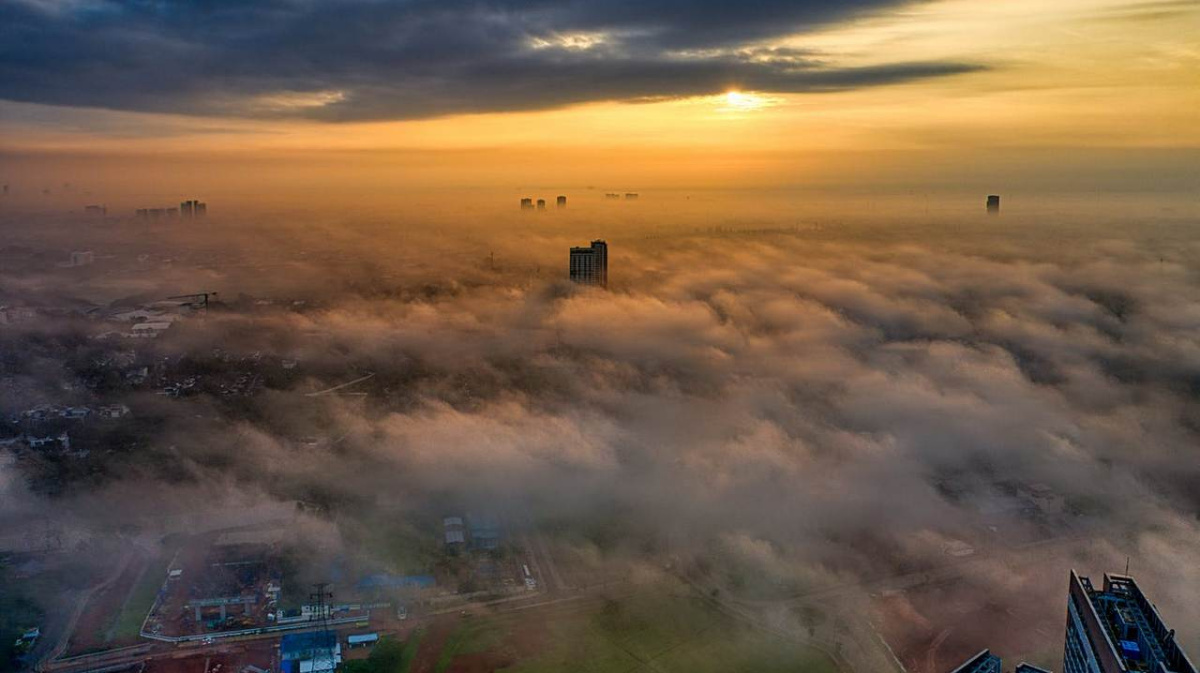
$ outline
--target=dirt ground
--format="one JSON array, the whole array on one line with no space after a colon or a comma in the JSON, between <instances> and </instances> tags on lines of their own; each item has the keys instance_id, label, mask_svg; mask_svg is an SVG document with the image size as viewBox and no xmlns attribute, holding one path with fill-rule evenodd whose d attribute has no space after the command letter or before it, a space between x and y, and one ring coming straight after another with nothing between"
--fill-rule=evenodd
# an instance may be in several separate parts
<instances>
[{"instance_id":1,"label":"dirt ground","mask_svg":"<svg viewBox=\"0 0 1200 673\"><path fill-rule=\"evenodd\" d=\"M455 621L448 618L436 620L429 624L420 644L414 661L410 669L410 673L434 673L442 649L455 626Z\"/></svg>"},{"instance_id":2,"label":"dirt ground","mask_svg":"<svg viewBox=\"0 0 1200 673\"><path fill-rule=\"evenodd\" d=\"M71 656L115 645L106 641L106 633L114 621L118 617L125 602L145 567L147 560L144 554L133 552L118 578L109 586L91 596L70 637L67 654Z\"/></svg>"},{"instance_id":3,"label":"dirt ground","mask_svg":"<svg viewBox=\"0 0 1200 673\"><path fill-rule=\"evenodd\" d=\"M144 673L240 673L245 666L252 665L267 671L273 670L276 663L277 653L275 641L263 641L228 646L217 652L203 653L189 653L184 651L172 657L159 658L149 662Z\"/></svg>"},{"instance_id":4,"label":"dirt ground","mask_svg":"<svg viewBox=\"0 0 1200 673\"><path fill-rule=\"evenodd\" d=\"M949 582L878 597L874 602L874 621L887 642L910 673L942 673L953 668L986 647L1007 659L1014 657L1013 665L1031 651L1031 644L1060 638L1057 605L1048 610L1044 601L982 600L977 592L956 582Z\"/></svg>"}]
</instances>

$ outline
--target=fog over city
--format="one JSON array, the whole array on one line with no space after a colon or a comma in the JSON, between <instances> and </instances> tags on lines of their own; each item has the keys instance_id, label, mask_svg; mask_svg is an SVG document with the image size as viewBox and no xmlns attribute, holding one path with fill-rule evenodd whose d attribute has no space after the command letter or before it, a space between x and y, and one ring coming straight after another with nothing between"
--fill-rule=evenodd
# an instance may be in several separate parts
<instances>
[{"instance_id":1,"label":"fog over city","mask_svg":"<svg viewBox=\"0 0 1200 673\"><path fill-rule=\"evenodd\" d=\"M104 566L123 544L155 551L169 535L268 523L283 526L305 581L327 581L330 562L384 569L395 565L371 540L385 529L416 529L458 510L500 517L509 531L539 531L561 565L560 592L608 582L638 587L678 577L715 601L735 601L763 628L798 631L827 644L863 625L882 634L901 659L950 665L986 645L1051 667L1061 655L1062 605L1068 570L1132 572L1149 589L1185 647L1199 647L1200 463L1194 459L1200 424L1200 300L1193 206L1134 215L1102 209L1024 208L989 219L976 198L934 209L911 197L814 206L798 196L644 193L638 201L604 201L600 191L575 190L565 211L519 213L514 194L443 209L397 206L390 217L367 211L220 212L193 223L35 214L16 208L4 216L0 304L37 310L3 325L0 403L7 436L18 436L38 405L127 405L129 418L90 431L68 420L72 452L14 451L0 463L0 532L9 551L38 550L51 530L59 546L105 550L73 561ZM192 292L217 292L206 310L189 309L153 340L123 337L112 315ZM597 238L609 242L607 291L566 280L566 248ZM95 262L65 269L72 250L93 251ZM149 365L151 381L132 386L125 371ZM868 655L837 652L857 665Z\"/></svg>"}]
</instances>

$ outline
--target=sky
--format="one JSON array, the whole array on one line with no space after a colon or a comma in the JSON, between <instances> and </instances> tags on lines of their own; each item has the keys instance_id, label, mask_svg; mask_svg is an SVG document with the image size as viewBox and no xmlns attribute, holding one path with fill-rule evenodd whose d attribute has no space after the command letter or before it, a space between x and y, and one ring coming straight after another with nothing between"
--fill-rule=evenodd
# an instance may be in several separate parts
<instances>
[{"instance_id":1,"label":"sky","mask_svg":"<svg viewBox=\"0 0 1200 673\"><path fill-rule=\"evenodd\" d=\"M344 157L372 154L445 168L430 184L505 186L566 178L576 184L617 179L641 187L791 187L865 181L881 184L979 179L1003 183L1024 176L1034 185L1075 189L1195 190L1200 157L1200 4L1191 0L1014 0L998 3L975 0L683 2L676 0L550 3L541 0L369 2L116 2L109 0L15 0L0 8L0 124L1 178L30 170L29 157L211 155L224 162L303 160L324 176L345 172Z\"/></svg>"}]
</instances>

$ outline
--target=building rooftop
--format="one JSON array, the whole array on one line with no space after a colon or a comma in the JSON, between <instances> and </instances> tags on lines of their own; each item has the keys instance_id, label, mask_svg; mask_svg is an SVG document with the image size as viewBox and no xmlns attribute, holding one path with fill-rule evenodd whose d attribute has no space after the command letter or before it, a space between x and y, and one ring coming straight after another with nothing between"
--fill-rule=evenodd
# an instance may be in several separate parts
<instances>
[{"instance_id":1,"label":"building rooftop","mask_svg":"<svg viewBox=\"0 0 1200 673\"><path fill-rule=\"evenodd\" d=\"M314 631L301 633L290 633L283 636L280 643L281 658L286 661L310 658L318 651L326 651L334 649L337 645L337 637L334 631Z\"/></svg>"},{"instance_id":2,"label":"building rooftop","mask_svg":"<svg viewBox=\"0 0 1200 673\"><path fill-rule=\"evenodd\" d=\"M1002 662L1001 658L995 655L991 654L989 650L984 649L955 669L950 673L1001 673L1002 669Z\"/></svg>"},{"instance_id":3,"label":"building rooftop","mask_svg":"<svg viewBox=\"0 0 1200 673\"><path fill-rule=\"evenodd\" d=\"M1072 591L1085 597L1092 611L1084 620L1101 626L1105 642L1092 642L1093 647L1103 659L1118 664L1121 670L1158 673L1199 673L1175 639L1175 632L1167 627L1154 604L1150 602L1132 577L1105 573L1103 588L1096 588L1088 578L1079 576L1072 571Z\"/></svg>"}]
</instances>

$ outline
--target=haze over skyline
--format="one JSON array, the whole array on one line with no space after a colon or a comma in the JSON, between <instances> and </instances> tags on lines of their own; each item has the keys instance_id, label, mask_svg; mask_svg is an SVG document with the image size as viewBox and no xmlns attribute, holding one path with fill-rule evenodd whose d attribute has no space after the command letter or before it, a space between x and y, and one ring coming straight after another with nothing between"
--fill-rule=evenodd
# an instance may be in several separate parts
<instances>
[{"instance_id":1,"label":"haze over skyline","mask_svg":"<svg viewBox=\"0 0 1200 673\"><path fill-rule=\"evenodd\" d=\"M1200 34L1200 0L0 0L0 673L945 673L973 655L991 670L1023 660L1060 673L1121 673L1113 639L1141 671L1156 657L1176 673L1195 673L1185 652L1200 653Z\"/></svg>"},{"instance_id":2,"label":"haze over skyline","mask_svg":"<svg viewBox=\"0 0 1200 673\"><path fill-rule=\"evenodd\" d=\"M821 2L459 3L124 3L101 0L16 0L0 8L0 144L10 183L13 167L69 166L83 155L114 171L137 171L138 155L179 156L238 171L244 165L295 176L304 162L311 184L355 174L355 164L384 168L409 185L507 186L566 182L577 187L619 177L627 184L663 188L826 188L851 185L969 187L990 182L1046 191L1100 190L1195 192L1200 152L1200 6L1189 0L1085 0L989 3L966 0ZM160 180L182 171L166 161Z\"/></svg>"}]
</instances>

